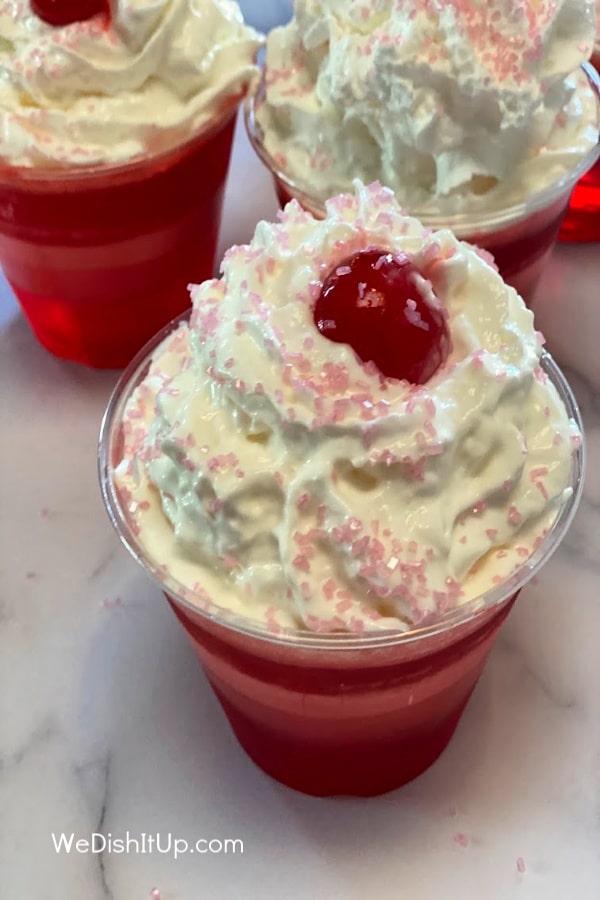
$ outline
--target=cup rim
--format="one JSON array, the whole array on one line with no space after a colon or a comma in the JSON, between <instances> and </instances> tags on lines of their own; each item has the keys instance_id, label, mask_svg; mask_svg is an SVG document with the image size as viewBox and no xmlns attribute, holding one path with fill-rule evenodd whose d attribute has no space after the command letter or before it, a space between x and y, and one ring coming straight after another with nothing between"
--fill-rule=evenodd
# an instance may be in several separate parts
<instances>
[{"instance_id":1,"label":"cup rim","mask_svg":"<svg viewBox=\"0 0 600 900\"><path fill-rule=\"evenodd\" d=\"M407 214L418 219L424 226L437 230L448 227L461 239L495 231L539 210L549 207L562 195L571 191L576 183L600 158L600 74L588 63L583 63L580 67L585 74L596 97L596 126L599 131L598 140L571 170L544 188L530 195L520 203L512 204L494 212L487 211L463 212L445 215L423 213L416 209L409 208L403 209ZM319 217L325 214L325 202L311 195L309 188L282 170L273 157L265 148L262 129L256 118L256 110L265 92L265 67L263 66L260 78L254 81L246 95L244 102L244 119L247 135L254 150L261 161L292 197L297 199L303 207Z\"/></svg>"},{"instance_id":2,"label":"cup rim","mask_svg":"<svg viewBox=\"0 0 600 900\"><path fill-rule=\"evenodd\" d=\"M130 158L113 163L100 161L92 164L80 165L76 163L63 165L59 164L27 166L12 165L4 160L0 160L0 187L6 185L13 190L18 184L38 187L45 184L52 186L57 182L61 184L83 180L91 181L123 175L128 175L151 164L158 166L174 154L183 153L200 139L207 139L222 128L227 121L235 115L244 96L244 92L240 91L235 94L224 98L213 114L208 120L194 129L184 132L174 128L174 139Z\"/></svg>"},{"instance_id":3,"label":"cup rim","mask_svg":"<svg viewBox=\"0 0 600 900\"><path fill-rule=\"evenodd\" d=\"M429 623L404 631L393 630L367 631L358 634L345 632L325 633L310 632L306 629L285 629L272 633L252 618L233 613L213 602L204 606L194 602L192 591L162 570L159 562L150 558L131 527L113 478L113 456L123 411L131 394L147 372L153 353L169 334L189 319L191 310L187 310L162 328L136 355L120 376L111 394L102 418L98 442L98 472L101 492L106 510L121 542L136 561L180 607L200 618L246 636L275 644L325 650L337 649L354 650L402 645L444 634L471 621L481 614L504 604L528 582L548 560L557 548L569 527L579 504L583 489L586 456L582 420L577 402L564 375L549 353L542 351L540 364L552 381L565 405L568 415L576 421L583 439L573 452L571 467L571 494L563 505L547 535L526 561L507 580Z\"/></svg>"}]
</instances>

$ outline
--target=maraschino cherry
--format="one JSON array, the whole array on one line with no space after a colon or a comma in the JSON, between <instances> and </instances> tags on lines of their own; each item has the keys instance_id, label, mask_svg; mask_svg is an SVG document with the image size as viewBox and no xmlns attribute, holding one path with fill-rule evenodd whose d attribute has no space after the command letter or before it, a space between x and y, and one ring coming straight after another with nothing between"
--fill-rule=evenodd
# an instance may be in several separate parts
<instances>
[{"instance_id":1,"label":"maraschino cherry","mask_svg":"<svg viewBox=\"0 0 600 900\"><path fill-rule=\"evenodd\" d=\"M340 262L324 281L313 312L314 320L319 331L332 341L350 344L363 362L373 361L383 375L419 384L427 382L445 361L452 347L445 310L413 262L406 254L371 249L358 252Z\"/></svg>"},{"instance_id":2,"label":"maraschino cherry","mask_svg":"<svg viewBox=\"0 0 600 900\"><path fill-rule=\"evenodd\" d=\"M30 0L31 11L45 22L53 26L62 26L78 22L86 21L96 15L103 13L110 17L110 0Z\"/></svg>"}]
</instances>

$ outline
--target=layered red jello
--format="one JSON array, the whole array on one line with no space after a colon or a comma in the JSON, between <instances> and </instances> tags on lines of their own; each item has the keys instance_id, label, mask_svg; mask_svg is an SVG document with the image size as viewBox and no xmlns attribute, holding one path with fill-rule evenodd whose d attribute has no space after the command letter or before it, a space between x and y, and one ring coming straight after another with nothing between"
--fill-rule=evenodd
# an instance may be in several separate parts
<instances>
[{"instance_id":1,"label":"layered red jello","mask_svg":"<svg viewBox=\"0 0 600 900\"><path fill-rule=\"evenodd\" d=\"M123 541L161 585L187 631L238 737L251 756L277 779L311 793L378 793L413 778L437 757L449 739L479 675L494 638L520 588L556 546L575 509L583 460L576 408L563 378L544 351L530 312L485 257L444 230L434 233L402 214L390 190L357 184L355 195L341 195L327 203L325 220L318 220L292 201L275 224L260 222L250 245L231 248L224 259L221 277L194 287L192 316L160 335L123 377L109 405L103 427L100 464L105 503Z\"/></svg>"}]
</instances>

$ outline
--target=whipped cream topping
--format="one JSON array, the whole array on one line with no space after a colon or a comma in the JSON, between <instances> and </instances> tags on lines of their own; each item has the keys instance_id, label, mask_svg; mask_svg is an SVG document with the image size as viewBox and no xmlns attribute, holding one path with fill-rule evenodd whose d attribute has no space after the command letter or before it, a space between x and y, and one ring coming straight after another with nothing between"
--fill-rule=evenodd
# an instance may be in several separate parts
<instances>
[{"instance_id":1,"label":"whipped cream topping","mask_svg":"<svg viewBox=\"0 0 600 900\"><path fill-rule=\"evenodd\" d=\"M102 15L63 27L51 27L32 14L28 2L0 2L0 158L18 166L57 164L84 165L125 161L140 154L176 144L222 113L227 103L241 95L255 72L254 59L261 42L259 34L244 25L238 5L230 0L121 0L113 4L110 24Z\"/></svg>"},{"instance_id":2,"label":"whipped cream topping","mask_svg":"<svg viewBox=\"0 0 600 900\"><path fill-rule=\"evenodd\" d=\"M591 56L595 32L594 0L468 0L366 0L360 4L337 0L296 0L294 20L268 35L263 99L256 112L265 147L283 173L318 200L349 188L355 176L366 183L376 179L395 190L401 204L416 214L448 214L458 211L490 209L519 202L570 172L598 140L598 103L579 65Z\"/></svg>"},{"instance_id":3,"label":"whipped cream topping","mask_svg":"<svg viewBox=\"0 0 600 900\"><path fill-rule=\"evenodd\" d=\"M199 605L210 602L260 622L270 630L296 626L317 631L407 628L441 614L497 585L538 547L570 493L572 453L581 436L540 365L541 342L528 309L482 254L444 230L432 233L401 213L391 191L375 184L365 188L357 183L355 193L328 200L326 220L320 222L291 201L275 225L260 221L250 244L234 247L225 255L221 277L192 288L193 316L157 347L148 374L127 402L122 424L123 450L114 475L123 505L145 552L191 592ZM446 308L453 349L445 365L422 387L381 375L373 363L362 363L349 345L329 342L315 327L311 311L324 278L351 253L374 247L408 254Z\"/></svg>"}]
</instances>

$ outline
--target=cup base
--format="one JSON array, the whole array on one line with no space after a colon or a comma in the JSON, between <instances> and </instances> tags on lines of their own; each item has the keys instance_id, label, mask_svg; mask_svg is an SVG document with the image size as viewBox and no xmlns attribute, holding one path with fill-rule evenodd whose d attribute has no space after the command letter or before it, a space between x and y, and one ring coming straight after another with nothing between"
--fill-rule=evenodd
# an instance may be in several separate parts
<instances>
[{"instance_id":1,"label":"cup base","mask_svg":"<svg viewBox=\"0 0 600 900\"><path fill-rule=\"evenodd\" d=\"M368 738L368 729L365 725L365 739L361 741L320 744L315 741L300 742L297 737L273 731L267 733L250 718L229 702L213 680L209 679L239 743L253 762L268 775L286 786L310 796L377 796L394 790L415 779L429 768L440 756L452 738L469 698L451 716L428 729L424 728L419 736L400 733L394 738L374 744Z\"/></svg>"},{"instance_id":2,"label":"cup base","mask_svg":"<svg viewBox=\"0 0 600 900\"><path fill-rule=\"evenodd\" d=\"M170 320L191 306L186 279L163 292L142 297L144 301L107 297L97 306L89 302L83 310L80 304L70 305L61 298L34 295L10 284L37 341L53 355L64 360L76 362L97 369L119 369L125 366L140 348L164 323L165 316Z\"/></svg>"}]
</instances>

